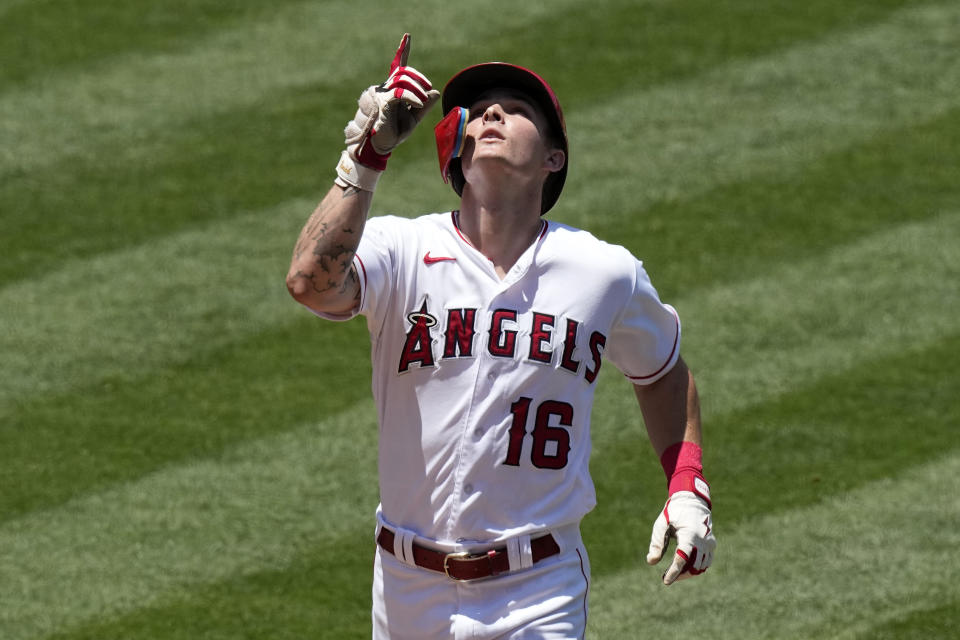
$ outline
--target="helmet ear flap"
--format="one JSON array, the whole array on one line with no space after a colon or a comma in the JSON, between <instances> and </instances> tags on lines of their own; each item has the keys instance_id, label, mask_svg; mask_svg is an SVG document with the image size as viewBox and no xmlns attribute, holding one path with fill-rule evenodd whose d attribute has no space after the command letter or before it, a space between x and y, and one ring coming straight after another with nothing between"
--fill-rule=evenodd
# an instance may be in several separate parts
<instances>
[{"instance_id":1,"label":"helmet ear flap","mask_svg":"<svg viewBox=\"0 0 960 640\"><path fill-rule=\"evenodd\" d=\"M459 170L459 158L463 152L466 135L466 126L469 119L469 110L458 105L449 111L441 120L434 129L441 174L445 184L451 176L451 165L455 159L460 176L461 188L457 190L458 195L462 190L462 174Z\"/></svg>"}]
</instances>

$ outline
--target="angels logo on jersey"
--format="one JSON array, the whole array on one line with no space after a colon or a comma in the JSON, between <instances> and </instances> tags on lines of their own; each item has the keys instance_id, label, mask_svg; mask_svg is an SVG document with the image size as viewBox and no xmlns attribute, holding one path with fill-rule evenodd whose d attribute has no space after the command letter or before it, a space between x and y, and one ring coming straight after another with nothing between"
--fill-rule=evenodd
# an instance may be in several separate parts
<instances>
[{"instance_id":1,"label":"angels logo on jersey","mask_svg":"<svg viewBox=\"0 0 960 640\"><path fill-rule=\"evenodd\" d=\"M429 367L435 365L432 350L432 339L430 333L430 328L438 324L437 318L427 312L427 302L425 300L420 309L407 314L406 319L412 326L408 332L401 356L399 368L400 373L406 372L412 363L419 363L421 367Z\"/></svg>"},{"instance_id":2,"label":"angels logo on jersey","mask_svg":"<svg viewBox=\"0 0 960 640\"><path fill-rule=\"evenodd\" d=\"M591 360L585 364L579 359L578 343L581 323L571 318L560 319L556 315L533 311L528 318L522 318L516 309L502 308L487 310L481 315L477 308L446 309L445 322L441 328L439 319L429 311L425 300L418 309L408 313L406 319L410 326L399 359L398 373L406 373L414 363L422 368L436 366L435 344L442 347L439 352L441 359L474 357L478 323L486 337L481 346L493 357L525 360L552 365L555 357L559 357L559 367L575 374L582 373L587 383L593 383L599 373L606 336L598 331L592 332L586 344ZM562 338L558 345L553 345L561 326Z\"/></svg>"}]
</instances>

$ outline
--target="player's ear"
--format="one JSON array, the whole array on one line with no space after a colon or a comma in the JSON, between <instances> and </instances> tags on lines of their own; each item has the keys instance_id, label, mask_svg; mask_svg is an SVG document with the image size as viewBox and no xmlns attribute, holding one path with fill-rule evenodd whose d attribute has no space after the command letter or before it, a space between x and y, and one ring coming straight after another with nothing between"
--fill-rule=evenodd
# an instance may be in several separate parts
<instances>
[{"instance_id":1,"label":"player's ear","mask_svg":"<svg viewBox=\"0 0 960 640\"><path fill-rule=\"evenodd\" d=\"M553 148L548 150L545 160L544 167L550 171L551 173L560 171L564 166L566 158L564 151L558 148Z\"/></svg>"}]
</instances>

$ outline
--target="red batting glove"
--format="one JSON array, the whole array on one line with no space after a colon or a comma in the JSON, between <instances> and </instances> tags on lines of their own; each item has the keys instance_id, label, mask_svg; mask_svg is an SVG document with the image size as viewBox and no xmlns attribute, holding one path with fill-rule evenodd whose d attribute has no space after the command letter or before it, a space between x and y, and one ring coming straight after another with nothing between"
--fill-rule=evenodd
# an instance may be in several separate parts
<instances>
[{"instance_id":1,"label":"red batting glove","mask_svg":"<svg viewBox=\"0 0 960 640\"><path fill-rule=\"evenodd\" d=\"M338 166L338 176L344 182L360 188L372 191L380 172L384 170L391 152L410 135L429 110L441 97L425 76L406 64L410 49L410 34L404 34L391 65L388 79L380 85L371 86L362 93L358 101L358 110L344 130L346 149Z\"/></svg>"}]
</instances>

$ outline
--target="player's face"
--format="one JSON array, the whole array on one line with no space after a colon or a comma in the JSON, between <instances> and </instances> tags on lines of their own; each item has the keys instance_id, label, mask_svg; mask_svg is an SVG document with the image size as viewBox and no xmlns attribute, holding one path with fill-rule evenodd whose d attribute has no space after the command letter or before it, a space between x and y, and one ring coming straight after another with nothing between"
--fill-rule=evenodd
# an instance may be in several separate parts
<instances>
[{"instance_id":1,"label":"player's face","mask_svg":"<svg viewBox=\"0 0 960 640\"><path fill-rule=\"evenodd\" d=\"M462 167L468 182L474 166L491 165L526 175L544 174L550 170L552 147L547 136L548 128L546 119L537 107L521 95L513 92L497 90L485 93L470 107L470 118L467 125Z\"/></svg>"}]
</instances>

